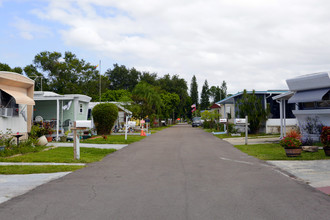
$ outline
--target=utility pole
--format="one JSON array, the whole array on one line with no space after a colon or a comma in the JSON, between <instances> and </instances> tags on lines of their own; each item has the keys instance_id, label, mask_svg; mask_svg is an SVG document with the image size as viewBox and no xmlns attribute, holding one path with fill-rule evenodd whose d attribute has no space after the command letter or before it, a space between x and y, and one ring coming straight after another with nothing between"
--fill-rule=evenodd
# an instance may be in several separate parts
<instances>
[{"instance_id":1,"label":"utility pole","mask_svg":"<svg viewBox=\"0 0 330 220\"><path fill-rule=\"evenodd\" d=\"M99 102L101 102L101 59L99 62Z\"/></svg>"}]
</instances>

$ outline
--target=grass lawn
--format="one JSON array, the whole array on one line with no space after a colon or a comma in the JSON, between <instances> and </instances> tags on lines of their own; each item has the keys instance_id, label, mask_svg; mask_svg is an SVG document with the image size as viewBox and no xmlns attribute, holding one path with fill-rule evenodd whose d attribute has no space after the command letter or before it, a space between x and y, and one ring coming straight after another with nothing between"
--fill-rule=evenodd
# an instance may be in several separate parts
<instances>
[{"instance_id":1,"label":"grass lawn","mask_svg":"<svg viewBox=\"0 0 330 220\"><path fill-rule=\"evenodd\" d=\"M59 165L61 166L53 165L39 165L35 166L21 165L9 165L7 166L0 166L0 174L25 174L44 173L64 172L74 171L78 169L82 168L85 166L69 165Z\"/></svg>"},{"instance_id":2,"label":"grass lawn","mask_svg":"<svg viewBox=\"0 0 330 220\"><path fill-rule=\"evenodd\" d=\"M325 156L325 154L323 150L319 150L318 152L302 152L301 156L295 157L287 157L284 148L282 147L278 144L258 144L254 145L236 145L234 146L243 152L262 160L317 160L330 159L330 157Z\"/></svg>"},{"instance_id":3,"label":"grass lawn","mask_svg":"<svg viewBox=\"0 0 330 220\"><path fill-rule=\"evenodd\" d=\"M248 138L250 139L265 138L269 138L278 137L279 139L280 135L278 134L248 134ZM229 134L230 135L225 134L221 134L213 135L221 139L228 138L232 138L245 137L245 133L241 133L241 136L232 136Z\"/></svg>"},{"instance_id":4,"label":"grass lawn","mask_svg":"<svg viewBox=\"0 0 330 220\"><path fill-rule=\"evenodd\" d=\"M280 134L272 134L261 133L257 134L248 134L248 138L250 139L263 138L280 137ZM232 138L245 137L245 133L241 133L241 136L231 136L231 134L217 134L213 136L215 136L221 139L228 138ZM214 132L220 132L214 129L203 129L204 131L209 133ZM223 131L222 129L221 132Z\"/></svg>"},{"instance_id":5,"label":"grass lawn","mask_svg":"<svg viewBox=\"0 0 330 220\"><path fill-rule=\"evenodd\" d=\"M139 141L145 138L145 136L140 136L134 135L130 136L130 135L127 136L127 140L125 140L125 135L108 135L106 140L102 137L98 137L100 138L82 140L79 142L83 143L87 143L102 144L128 144Z\"/></svg>"},{"instance_id":6,"label":"grass lawn","mask_svg":"<svg viewBox=\"0 0 330 220\"><path fill-rule=\"evenodd\" d=\"M67 163L89 163L102 160L105 156L116 151L115 149L107 149L85 148L80 148L80 160L73 160L73 147L59 147L46 151L38 152L34 153L30 153L19 156L8 158L0 158L0 162L44 162ZM2 165L0 167L2 170Z\"/></svg>"}]
</instances>

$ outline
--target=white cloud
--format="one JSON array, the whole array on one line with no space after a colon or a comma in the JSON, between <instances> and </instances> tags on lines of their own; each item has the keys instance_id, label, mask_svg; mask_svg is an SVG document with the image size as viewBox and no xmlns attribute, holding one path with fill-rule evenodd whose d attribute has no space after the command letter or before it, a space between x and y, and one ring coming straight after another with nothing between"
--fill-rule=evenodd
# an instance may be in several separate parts
<instances>
[{"instance_id":1,"label":"white cloud","mask_svg":"<svg viewBox=\"0 0 330 220\"><path fill-rule=\"evenodd\" d=\"M51 0L49 6L44 9L37 9L33 12L41 18L59 22L67 27L60 32L65 44L104 54L111 59L118 60L123 64L142 70L151 70L160 74L178 74L186 79L189 86L193 73L198 78L200 89L207 78L210 85L220 85L223 79L227 82L229 91L233 93L245 89L265 90L270 89L286 89L285 79L302 74L321 71L330 69L330 63L328 62L330 42L328 38L330 31L329 25L330 15L327 10L330 6L330 2L323 0L310 1L306 0L277 0L266 1L258 0L247 1L243 0L209 0L163 1L107 0Z\"/></svg>"},{"instance_id":2,"label":"white cloud","mask_svg":"<svg viewBox=\"0 0 330 220\"><path fill-rule=\"evenodd\" d=\"M20 18L17 17L12 24L14 27L18 29L19 33L20 36L24 39L28 40L32 40L36 38L42 38L46 36L50 36L53 34L52 33L47 27L35 24L27 20Z\"/></svg>"}]
</instances>

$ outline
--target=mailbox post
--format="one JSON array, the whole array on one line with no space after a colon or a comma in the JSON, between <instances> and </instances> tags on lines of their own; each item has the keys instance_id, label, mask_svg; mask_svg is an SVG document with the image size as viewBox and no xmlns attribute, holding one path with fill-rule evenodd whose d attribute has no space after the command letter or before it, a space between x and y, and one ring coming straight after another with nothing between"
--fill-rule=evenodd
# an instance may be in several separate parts
<instances>
[{"instance_id":1,"label":"mailbox post","mask_svg":"<svg viewBox=\"0 0 330 220\"><path fill-rule=\"evenodd\" d=\"M245 127L245 145L248 145L248 125L249 125L248 121L248 117L246 114L245 118L239 118L235 119L235 124L237 124L244 125Z\"/></svg>"},{"instance_id":2,"label":"mailbox post","mask_svg":"<svg viewBox=\"0 0 330 220\"><path fill-rule=\"evenodd\" d=\"M80 148L79 144L80 142L79 138L77 134L77 130L86 130L87 128L91 128L92 124L91 125L91 121L85 120L81 121L74 121L74 125L73 128L71 128L73 131L73 142L74 154L74 158L75 160L80 159Z\"/></svg>"},{"instance_id":3,"label":"mailbox post","mask_svg":"<svg viewBox=\"0 0 330 220\"><path fill-rule=\"evenodd\" d=\"M127 140L128 124L128 120L131 116L132 115L127 115L126 118L125 131L125 140Z\"/></svg>"}]
</instances>

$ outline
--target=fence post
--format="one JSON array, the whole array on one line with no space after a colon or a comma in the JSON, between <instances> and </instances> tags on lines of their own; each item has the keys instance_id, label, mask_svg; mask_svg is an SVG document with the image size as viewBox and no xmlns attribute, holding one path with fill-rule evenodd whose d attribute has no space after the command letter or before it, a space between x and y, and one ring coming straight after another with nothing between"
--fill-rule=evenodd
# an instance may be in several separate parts
<instances>
[{"instance_id":1,"label":"fence post","mask_svg":"<svg viewBox=\"0 0 330 220\"><path fill-rule=\"evenodd\" d=\"M245 145L248 145L248 117L246 114L245 119Z\"/></svg>"}]
</instances>

